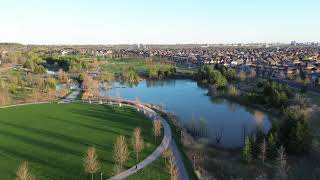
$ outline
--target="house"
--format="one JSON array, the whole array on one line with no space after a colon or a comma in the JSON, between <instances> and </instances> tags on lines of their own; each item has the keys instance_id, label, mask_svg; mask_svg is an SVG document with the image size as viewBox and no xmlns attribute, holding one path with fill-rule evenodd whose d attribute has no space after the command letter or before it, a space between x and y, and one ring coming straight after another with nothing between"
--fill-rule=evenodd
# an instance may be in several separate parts
<instances>
[{"instance_id":1,"label":"house","mask_svg":"<svg viewBox=\"0 0 320 180\"><path fill-rule=\"evenodd\" d=\"M231 60L230 66L232 67L236 67L238 65L238 61L234 60L232 62Z\"/></svg>"},{"instance_id":2,"label":"house","mask_svg":"<svg viewBox=\"0 0 320 180\"><path fill-rule=\"evenodd\" d=\"M65 55L69 53L67 50L63 50L61 53L61 55Z\"/></svg>"}]
</instances>

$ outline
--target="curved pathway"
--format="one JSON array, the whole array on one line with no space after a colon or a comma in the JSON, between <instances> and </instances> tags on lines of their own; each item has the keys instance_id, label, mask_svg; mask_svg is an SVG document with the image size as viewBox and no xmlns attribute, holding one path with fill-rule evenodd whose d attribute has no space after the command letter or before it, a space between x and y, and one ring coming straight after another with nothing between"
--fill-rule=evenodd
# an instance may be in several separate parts
<instances>
[{"instance_id":1,"label":"curved pathway","mask_svg":"<svg viewBox=\"0 0 320 180\"><path fill-rule=\"evenodd\" d=\"M119 180L124 179L130 176L149 165L159 157L160 157L165 150L170 147L172 150L179 172L181 179L185 180L189 180L189 177L183 162L179 151L174 140L172 138L172 134L170 126L167 122L152 109L147 106L143 104L132 101L127 100L121 100L121 103L126 103L122 105L137 109L139 111L143 111L144 114L152 120L159 119L164 129L164 135L163 139L161 143L152 154L142 161L136 165L127 170L120 173L110 178L112 180ZM71 95L63 99L68 101L59 101L64 103L79 102L86 102L82 101L76 100L76 96ZM0 107L0 109L5 108L11 107L28 105L37 104L44 104L50 102L37 102L33 103L27 103L14 105L4 106ZM112 101L106 102L91 101L86 103L101 103L115 105L119 105L119 100L113 100L109 99ZM75 94L79 94L76 91Z\"/></svg>"},{"instance_id":2,"label":"curved pathway","mask_svg":"<svg viewBox=\"0 0 320 180\"><path fill-rule=\"evenodd\" d=\"M163 152L169 147L171 140L172 135L171 130L171 129L168 123L154 111L151 109L145 106L141 105L139 105L144 111L146 116L147 116L153 120L159 119L160 120L162 125L163 125L164 131L164 135L163 139L161 143L154 152L141 162L127 170L122 172L119 174L115 176L110 178L110 179L115 180L119 180L124 179L129 176L137 172L153 162L154 161L159 157L160 157ZM127 106L131 106L133 105L124 105ZM136 109L137 107L134 106Z\"/></svg>"},{"instance_id":3,"label":"curved pathway","mask_svg":"<svg viewBox=\"0 0 320 180\"><path fill-rule=\"evenodd\" d=\"M148 104L142 103L138 103L134 101L119 99L108 98L109 104L118 105L120 101L122 103L121 104L125 106L132 107L141 111L143 111L146 116L153 120L159 119L164 129L164 137L161 144L160 144L154 152L141 162L127 170L122 172L119 174L110 178L110 180L119 180L124 179L144 168L161 156L164 151L165 150L170 147L173 153L174 159L179 172L180 178L181 179L185 180L189 180L189 177L181 156L180 152L175 142L172 138L172 134L170 126L165 119L164 119L157 113L152 109L153 106ZM98 103L97 101L93 103Z\"/></svg>"}]
</instances>

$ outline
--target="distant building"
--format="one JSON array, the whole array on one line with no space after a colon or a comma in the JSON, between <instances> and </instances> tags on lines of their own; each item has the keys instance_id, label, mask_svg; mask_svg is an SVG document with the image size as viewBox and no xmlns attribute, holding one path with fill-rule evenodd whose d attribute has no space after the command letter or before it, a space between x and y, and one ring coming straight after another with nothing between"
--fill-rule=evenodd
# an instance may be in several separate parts
<instances>
[{"instance_id":1,"label":"distant building","mask_svg":"<svg viewBox=\"0 0 320 180\"><path fill-rule=\"evenodd\" d=\"M64 50L61 52L61 55L65 55L69 53L68 51Z\"/></svg>"},{"instance_id":2,"label":"distant building","mask_svg":"<svg viewBox=\"0 0 320 180\"><path fill-rule=\"evenodd\" d=\"M291 41L291 45L294 46L298 45L297 44L296 41Z\"/></svg>"}]
</instances>

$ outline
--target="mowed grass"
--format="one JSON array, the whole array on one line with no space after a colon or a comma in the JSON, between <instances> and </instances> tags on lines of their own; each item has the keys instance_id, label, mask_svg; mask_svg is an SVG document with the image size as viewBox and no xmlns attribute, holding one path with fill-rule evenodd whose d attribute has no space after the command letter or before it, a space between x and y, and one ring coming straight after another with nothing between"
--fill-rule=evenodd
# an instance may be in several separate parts
<instances>
[{"instance_id":1,"label":"mowed grass","mask_svg":"<svg viewBox=\"0 0 320 180\"><path fill-rule=\"evenodd\" d=\"M128 176L127 180L165 180L170 180L171 178L167 167L167 163L163 157L160 157L153 162L150 165L129 177Z\"/></svg>"},{"instance_id":2,"label":"mowed grass","mask_svg":"<svg viewBox=\"0 0 320 180\"><path fill-rule=\"evenodd\" d=\"M125 135L128 145L130 145L130 160L124 165L128 168L136 164L135 155L132 151L131 144L131 136L132 132L135 127L141 127L145 143L145 149L140 155L140 161L153 152L162 139L160 137L156 142L153 137L152 126L152 122L141 114L130 108L88 104L75 103L71 104L53 104L31 105L0 109L0 179L14 179L16 170L22 161L28 161L34 175L39 179L90 179L90 176L84 172L82 162L85 152L89 146L94 146L97 151L102 168L96 176L99 180L101 171L104 178L112 176L114 167L113 154L113 146L118 135Z\"/></svg>"}]
</instances>

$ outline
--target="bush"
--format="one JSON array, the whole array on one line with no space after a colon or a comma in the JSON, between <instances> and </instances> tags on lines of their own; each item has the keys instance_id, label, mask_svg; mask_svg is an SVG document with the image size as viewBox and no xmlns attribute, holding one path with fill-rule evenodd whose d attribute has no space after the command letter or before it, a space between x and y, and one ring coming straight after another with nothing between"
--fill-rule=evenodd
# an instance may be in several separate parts
<instances>
[{"instance_id":1,"label":"bush","mask_svg":"<svg viewBox=\"0 0 320 180\"><path fill-rule=\"evenodd\" d=\"M235 89L237 88L232 85L229 85L228 88L228 96L233 97L235 97L239 95L239 93L237 89Z\"/></svg>"}]
</instances>

